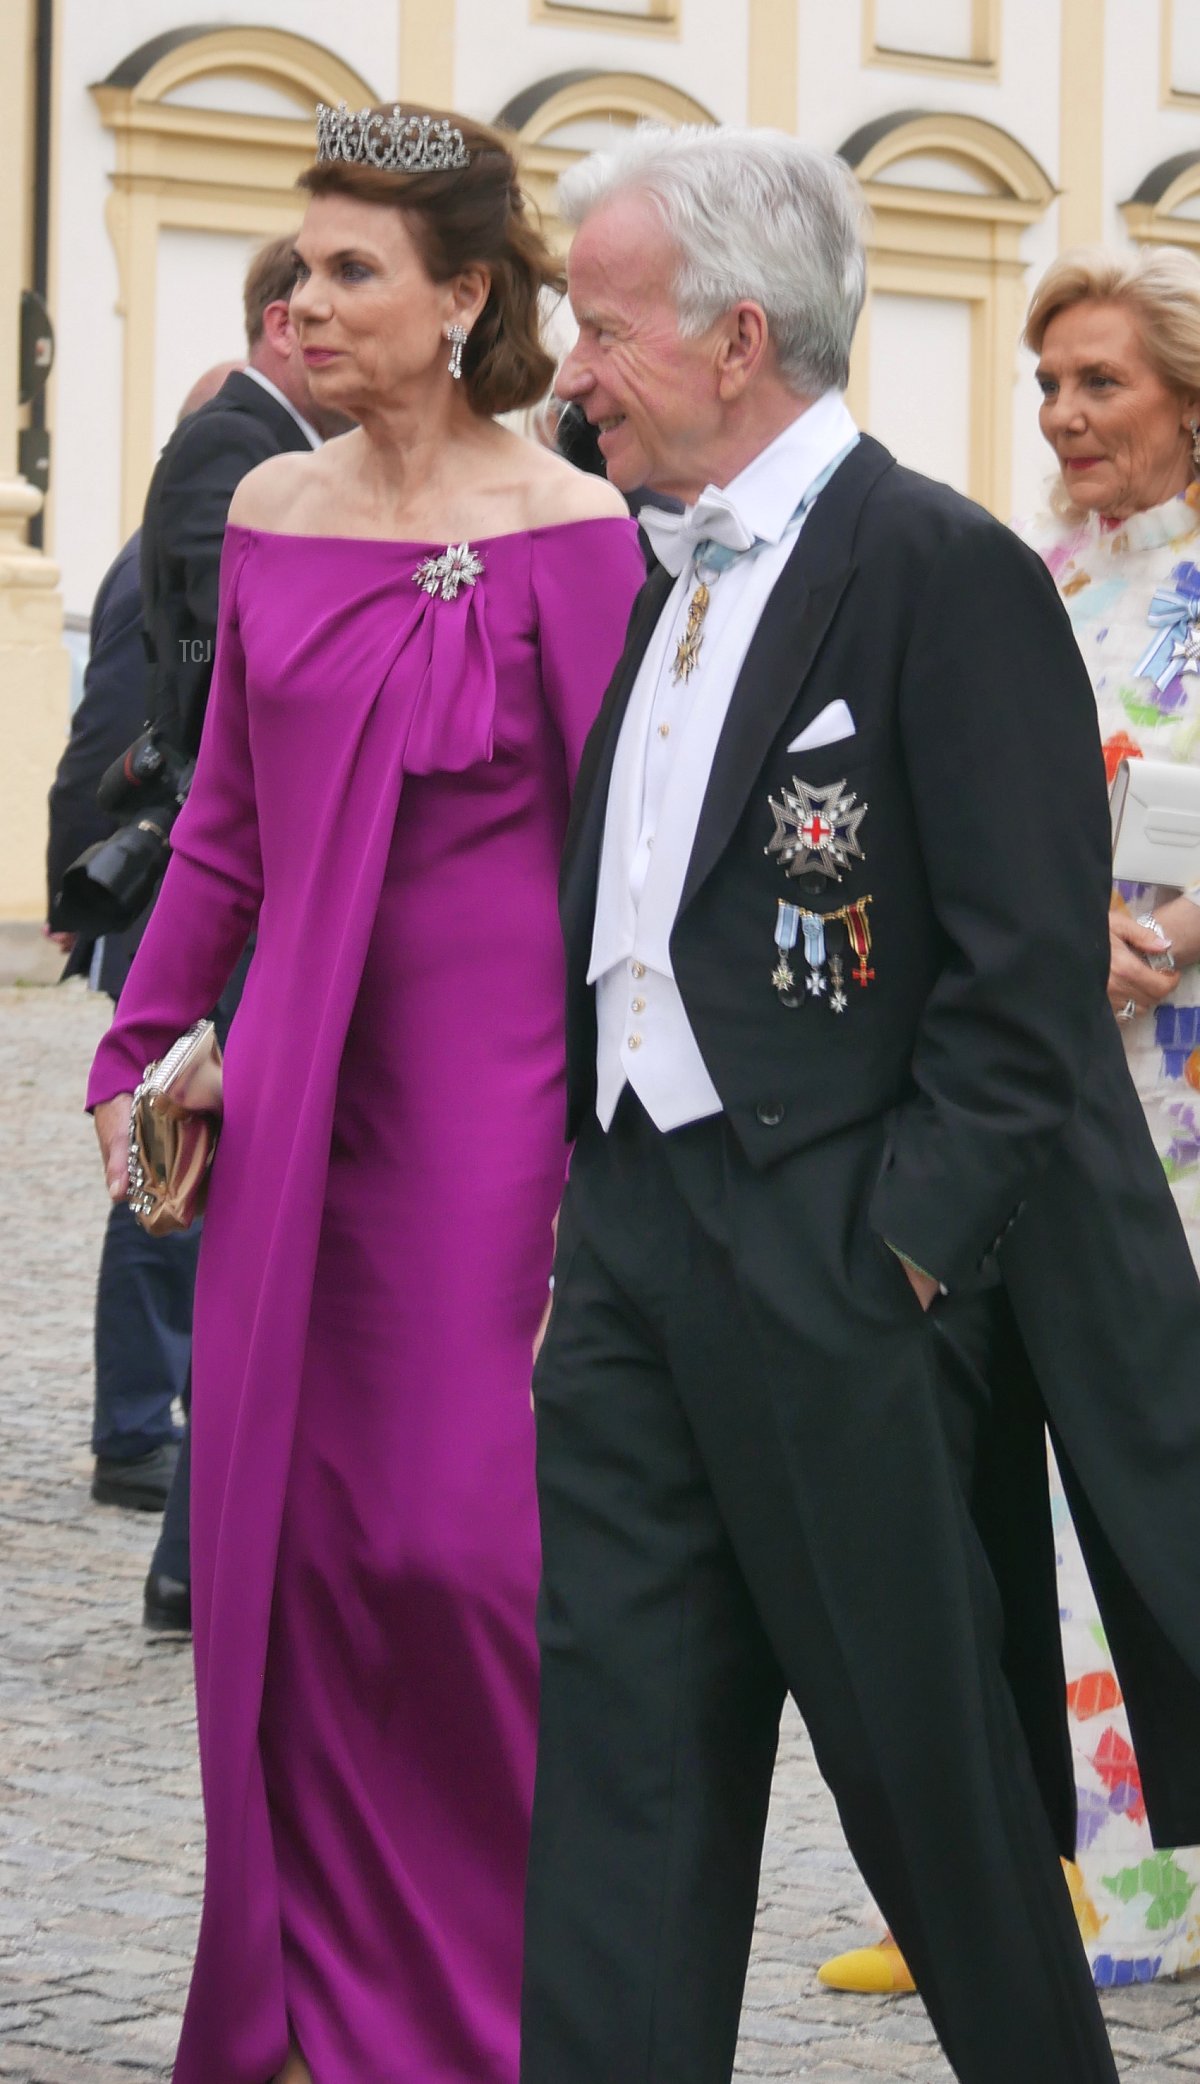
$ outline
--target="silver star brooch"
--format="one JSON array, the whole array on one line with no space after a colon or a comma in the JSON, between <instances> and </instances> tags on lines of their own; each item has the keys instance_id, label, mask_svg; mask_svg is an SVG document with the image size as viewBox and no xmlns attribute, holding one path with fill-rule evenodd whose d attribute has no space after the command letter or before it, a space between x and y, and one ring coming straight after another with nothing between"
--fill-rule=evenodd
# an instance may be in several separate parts
<instances>
[{"instance_id":1,"label":"silver star brooch","mask_svg":"<svg viewBox=\"0 0 1200 2084\"><path fill-rule=\"evenodd\" d=\"M857 837L868 806L858 802L856 791L846 791L844 779L822 788L809 786L793 776L791 788L781 790L781 802L768 798L776 828L764 851L778 856L787 874L793 877L813 871L839 880L853 858L865 859Z\"/></svg>"},{"instance_id":2,"label":"silver star brooch","mask_svg":"<svg viewBox=\"0 0 1200 2084\"><path fill-rule=\"evenodd\" d=\"M1176 663L1178 674L1200 674L1200 618L1190 622L1182 637L1175 642L1172 655L1172 663Z\"/></svg>"},{"instance_id":3,"label":"silver star brooch","mask_svg":"<svg viewBox=\"0 0 1200 2084\"><path fill-rule=\"evenodd\" d=\"M465 543L449 545L441 555L425 559L416 569L413 576L417 584L429 595L450 602L455 600L462 585L473 586L484 570L483 560Z\"/></svg>"}]
</instances>

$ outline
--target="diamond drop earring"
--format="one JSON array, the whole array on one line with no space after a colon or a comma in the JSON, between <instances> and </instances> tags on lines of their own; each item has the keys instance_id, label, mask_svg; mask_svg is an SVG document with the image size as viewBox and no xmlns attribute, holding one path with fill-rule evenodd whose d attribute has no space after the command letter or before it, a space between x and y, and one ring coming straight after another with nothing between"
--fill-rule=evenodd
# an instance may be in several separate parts
<instances>
[{"instance_id":1,"label":"diamond drop earring","mask_svg":"<svg viewBox=\"0 0 1200 2084\"><path fill-rule=\"evenodd\" d=\"M1200 471L1200 419L1193 419L1188 423L1192 438L1192 459L1197 471Z\"/></svg>"},{"instance_id":2,"label":"diamond drop earring","mask_svg":"<svg viewBox=\"0 0 1200 2084\"><path fill-rule=\"evenodd\" d=\"M455 380L461 380L462 375L463 351L469 336L468 330L462 324L456 323L445 329L444 337L451 343L451 352L448 366L451 377Z\"/></svg>"}]
</instances>

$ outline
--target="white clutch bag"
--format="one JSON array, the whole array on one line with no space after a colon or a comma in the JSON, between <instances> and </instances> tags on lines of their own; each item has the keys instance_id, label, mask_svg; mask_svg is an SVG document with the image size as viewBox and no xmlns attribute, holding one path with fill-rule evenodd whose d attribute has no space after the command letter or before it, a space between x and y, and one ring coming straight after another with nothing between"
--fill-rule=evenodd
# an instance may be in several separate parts
<instances>
[{"instance_id":1,"label":"white clutch bag","mask_svg":"<svg viewBox=\"0 0 1200 2084\"><path fill-rule=\"evenodd\" d=\"M1110 792L1113 841L1113 879L1186 890L1200 884L1200 767L1138 758L1120 761Z\"/></svg>"}]
</instances>

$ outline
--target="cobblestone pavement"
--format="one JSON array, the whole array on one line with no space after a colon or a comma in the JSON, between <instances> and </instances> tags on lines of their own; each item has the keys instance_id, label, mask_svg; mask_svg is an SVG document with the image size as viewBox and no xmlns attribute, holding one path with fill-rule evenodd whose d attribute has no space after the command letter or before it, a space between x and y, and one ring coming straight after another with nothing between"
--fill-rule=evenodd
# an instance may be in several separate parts
<instances>
[{"instance_id":1,"label":"cobblestone pavement","mask_svg":"<svg viewBox=\"0 0 1200 2084\"><path fill-rule=\"evenodd\" d=\"M202 1853L188 1649L142 1636L139 1598L156 1522L92 1505L89 1499L90 1296L105 1207L90 1127L77 1110L85 1066L106 1010L74 985L63 989L0 989L0 2079L33 2084L166 2084L195 1931ZM758 1938L751 1970L738 2072L743 2079L807 2079L812 2084L948 2084L919 2001L838 1998L815 1983L815 1964L864 1932L864 1896L798 1722L786 1726L765 1862ZM1125 2084L1180 2084L1200 2078L1200 1982L1123 1993L1105 2002Z\"/></svg>"}]
</instances>

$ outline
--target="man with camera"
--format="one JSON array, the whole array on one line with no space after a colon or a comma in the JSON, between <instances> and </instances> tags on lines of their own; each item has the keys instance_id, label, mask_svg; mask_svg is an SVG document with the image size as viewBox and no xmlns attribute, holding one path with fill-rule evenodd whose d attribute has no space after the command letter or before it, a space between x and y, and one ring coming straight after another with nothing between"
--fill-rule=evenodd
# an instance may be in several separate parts
<instances>
[{"instance_id":1,"label":"man with camera","mask_svg":"<svg viewBox=\"0 0 1200 2084\"><path fill-rule=\"evenodd\" d=\"M162 1512L180 1450L172 1405L186 1387L198 1234L155 1239L142 1232L126 1205L110 1211L98 1271L95 1322L92 1495L98 1503ZM144 925L144 914L123 931L92 938L65 930L56 899L68 864L82 849L110 839L117 821L97 792L146 718L148 669L142 631L139 528L122 548L99 584L90 621L90 646L82 693L50 793L47 856L48 932L68 956L63 977L86 976L91 987L117 1000ZM179 412L180 422L211 400L238 363L223 362L196 379Z\"/></svg>"},{"instance_id":2,"label":"man with camera","mask_svg":"<svg viewBox=\"0 0 1200 2084\"><path fill-rule=\"evenodd\" d=\"M52 926L104 938L102 947L121 947L127 928L142 924L165 869L171 827L190 785L212 675L220 557L229 504L240 479L269 455L312 447L346 424L314 406L287 310L293 279L292 243L289 238L272 241L254 256L243 285L248 361L227 371L219 390L179 422L155 468L145 507L137 569L140 586L140 734L110 763L99 784L100 809L119 820L117 829L90 846L60 878L51 857ZM130 1459L99 1455L93 1493L104 1502L161 1506L169 1483L162 1532L145 1586L145 1623L157 1629L190 1627L187 1509L187 1436L178 1459L166 1440ZM185 1240L144 1238L123 1206L109 1220L164 1265L173 1246L178 1257ZM241 992L239 971L215 1012L222 1040ZM104 1278L109 1256L107 1239L97 1306L98 1352L111 1289ZM129 545L120 555L126 591L135 581ZM186 1313L189 1324L195 1246L192 1240ZM164 1380L161 1397L167 1413L174 1384ZM119 1345L129 1348L128 1322Z\"/></svg>"},{"instance_id":3,"label":"man with camera","mask_svg":"<svg viewBox=\"0 0 1200 2084\"><path fill-rule=\"evenodd\" d=\"M123 821L114 838L88 850L66 873L59 908L66 922L82 931L120 931L141 913L156 891L166 864L170 829L189 786L212 678L220 557L229 505L238 482L256 465L277 453L314 447L347 423L315 406L287 311L294 270L290 237L269 242L253 258L243 287L248 360L229 374L215 397L177 426L162 453L151 481L143 517L140 574L145 643L151 665L145 730L103 779L101 801Z\"/></svg>"}]
</instances>

